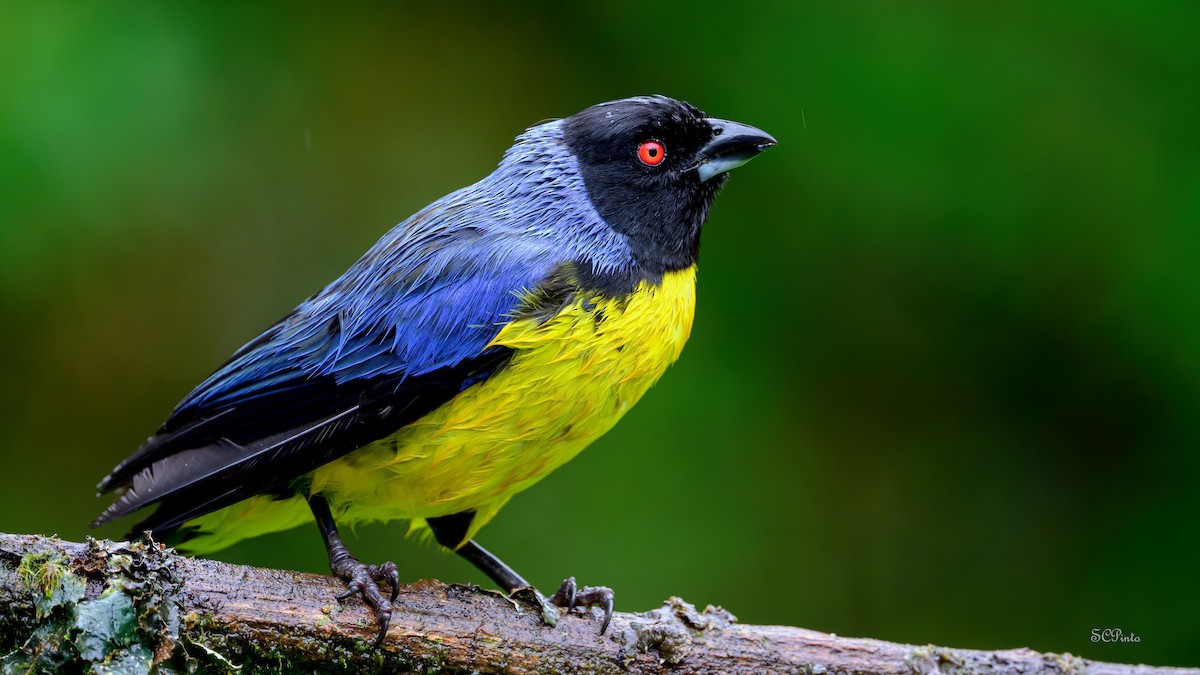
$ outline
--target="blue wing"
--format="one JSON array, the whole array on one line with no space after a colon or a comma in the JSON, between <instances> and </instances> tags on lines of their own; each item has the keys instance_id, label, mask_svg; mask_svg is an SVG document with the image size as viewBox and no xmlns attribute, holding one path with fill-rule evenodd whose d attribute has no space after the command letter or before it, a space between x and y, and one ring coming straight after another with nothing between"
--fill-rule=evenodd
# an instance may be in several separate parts
<instances>
[{"instance_id":1,"label":"blue wing","mask_svg":"<svg viewBox=\"0 0 1200 675\"><path fill-rule=\"evenodd\" d=\"M467 226L445 215L444 205L436 203L386 236L341 278L311 298L242 349L183 400L157 434L106 478L100 489L126 485L122 496L96 520L98 525L159 501L165 504L142 527L167 529L253 494L286 489L288 482L335 458L389 434L440 405L470 385L484 380L507 362L510 350L487 347L519 303L520 294L552 273L557 255L541 246L525 246L505 234Z\"/></svg>"},{"instance_id":2,"label":"blue wing","mask_svg":"<svg viewBox=\"0 0 1200 675\"><path fill-rule=\"evenodd\" d=\"M100 483L100 490L120 489L120 496L93 524L100 524L158 502L162 505L138 528L166 530L257 493L289 494L298 478L319 466L397 430L501 369L512 354L508 350L488 346L519 304L521 296L566 263L587 265L595 272L627 271L636 265L627 241L603 222L589 201L575 162L562 142L559 122L533 127L517 139L497 170L481 182L440 199L389 232L342 276L245 346L182 401L158 432Z\"/></svg>"}]
</instances>

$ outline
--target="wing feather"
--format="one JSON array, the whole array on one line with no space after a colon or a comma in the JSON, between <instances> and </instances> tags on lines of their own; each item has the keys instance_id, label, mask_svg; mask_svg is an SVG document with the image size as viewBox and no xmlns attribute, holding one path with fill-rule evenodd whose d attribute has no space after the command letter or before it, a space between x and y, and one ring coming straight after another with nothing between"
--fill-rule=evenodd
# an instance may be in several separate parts
<instances>
[{"instance_id":1,"label":"wing feather","mask_svg":"<svg viewBox=\"0 0 1200 675\"><path fill-rule=\"evenodd\" d=\"M563 145L559 123L548 123L528 130L508 152L498 169L483 181L438 200L389 232L343 275L236 352L231 359L185 397L155 435L100 483L100 491L119 490L117 501L96 521L101 523L156 503L161 505L142 526L166 530L255 494L291 494L312 469L398 430L504 367L512 351L489 346L526 295L561 265L576 262L606 273L637 268L627 239L604 223L589 201L575 159Z\"/></svg>"},{"instance_id":2,"label":"wing feather","mask_svg":"<svg viewBox=\"0 0 1200 675\"><path fill-rule=\"evenodd\" d=\"M338 280L300 306L245 347L183 400L158 433L100 483L101 491L120 489L119 497L93 524L101 524L156 503L174 507L152 520L170 524L202 503L204 513L258 493L288 490L290 482L325 463L392 432L452 398L465 387L484 380L509 360L510 351L487 347L518 302L519 290L533 286L551 271L554 258L543 251L499 247L455 246L432 215L426 214L381 241ZM420 274L397 274L404 269L420 269ZM433 233L424 238L415 235L423 228ZM408 241L404 247L392 241L398 236Z\"/></svg>"}]
</instances>

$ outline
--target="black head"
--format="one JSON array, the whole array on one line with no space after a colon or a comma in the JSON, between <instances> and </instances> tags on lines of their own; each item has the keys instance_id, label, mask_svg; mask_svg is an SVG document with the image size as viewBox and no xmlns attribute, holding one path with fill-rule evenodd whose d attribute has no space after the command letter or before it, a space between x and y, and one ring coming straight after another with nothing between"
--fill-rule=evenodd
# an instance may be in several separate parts
<instances>
[{"instance_id":1,"label":"black head","mask_svg":"<svg viewBox=\"0 0 1200 675\"><path fill-rule=\"evenodd\" d=\"M595 105L563 121L565 143L578 160L590 200L607 223L629 239L642 273L653 278L672 270L684 269L697 261L700 231L716 192L726 180L727 171L740 165L776 142L771 136L753 127L706 117L704 113L690 104L662 96L632 98Z\"/></svg>"}]
</instances>

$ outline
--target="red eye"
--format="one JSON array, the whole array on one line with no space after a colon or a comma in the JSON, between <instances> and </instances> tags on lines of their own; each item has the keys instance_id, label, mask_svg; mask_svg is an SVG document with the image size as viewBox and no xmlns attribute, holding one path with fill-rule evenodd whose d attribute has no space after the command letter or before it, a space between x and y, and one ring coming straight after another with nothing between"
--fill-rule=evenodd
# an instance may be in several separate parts
<instances>
[{"instance_id":1,"label":"red eye","mask_svg":"<svg viewBox=\"0 0 1200 675\"><path fill-rule=\"evenodd\" d=\"M662 143L655 141L644 141L638 148L638 158L645 164L649 166L656 166L662 163L665 158L665 148Z\"/></svg>"}]
</instances>

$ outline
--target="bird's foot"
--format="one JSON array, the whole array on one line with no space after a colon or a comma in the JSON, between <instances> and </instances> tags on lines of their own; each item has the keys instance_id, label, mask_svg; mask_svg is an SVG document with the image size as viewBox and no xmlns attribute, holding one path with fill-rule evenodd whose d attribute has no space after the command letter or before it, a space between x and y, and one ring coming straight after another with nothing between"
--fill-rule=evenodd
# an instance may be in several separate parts
<instances>
[{"instance_id":1,"label":"bird's foot","mask_svg":"<svg viewBox=\"0 0 1200 675\"><path fill-rule=\"evenodd\" d=\"M363 564L347 553L331 562L333 575L346 582L347 590L335 597L340 601L360 593L365 602L374 610L379 631L373 645L377 648L381 645L386 635L393 609L393 604L399 592L399 576L397 566L391 561L378 565ZM385 598L378 585L385 581L391 590L390 598Z\"/></svg>"},{"instance_id":2,"label":"bird's foot","mask_svg":"<svg viewBox=\"0 0 1200 675\"><path fill-rule=\"evenodd\" d=\"M574 577L568 577L554 594L545 601L552 606L563 607L568 614L576 607L589 608L595 606L602 608L604 612L604 617L600 632L604 635L609 625L614 609L614 592L611 588L600 586L579 588ZM543 620L547 619L543 608ZM547 624L554 625L552 621L547 620ZM554 611L555 619L557 619L557 611Z\"/></svg>"}]
</instances>

